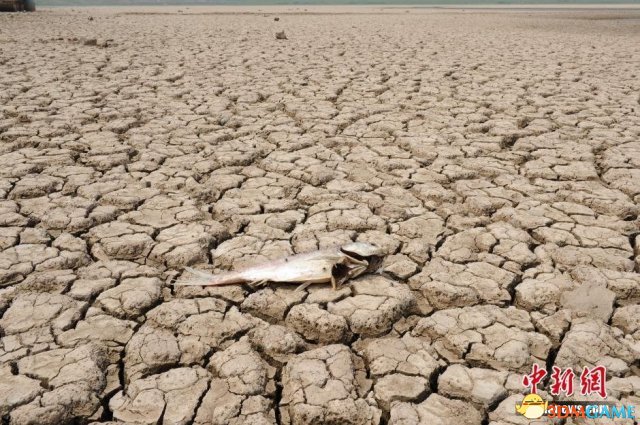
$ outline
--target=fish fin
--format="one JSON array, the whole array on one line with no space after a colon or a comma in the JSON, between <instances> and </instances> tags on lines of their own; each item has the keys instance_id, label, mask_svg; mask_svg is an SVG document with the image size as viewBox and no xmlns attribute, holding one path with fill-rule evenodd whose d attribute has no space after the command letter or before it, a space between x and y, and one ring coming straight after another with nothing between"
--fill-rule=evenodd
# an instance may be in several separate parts
<instances>
[{"instance_id":1,"label":"fish fin","mask_svg":"<svg viewBox=\"0 0 640 425\"><path fill-rule=\"evenodd\" d=\"M210 279L215 277L215 275L200 270L194 269L190 267L185 267L185 270L197 277L205 279Z\"/></svg>"},{"instance_id":2,"label":"fish fin","mask_svg":"<svg viewBox=\"0 0 640 425\"><path fill-rule=\"evenodd\" d=\"M186 279L182 279L174 281L173 284L175 286L191 286L204 285L215 277L213 274L208 273L188 267L185 267L185 270L189 272L192 276Z\"/></svg>"},{"instance_id":3,"label":"fish fin","mask_svg":"<svg viewBox=\"0 0 640 425\"><path fill-rule=\"evenodd\" d=\"M256 289L266 287L269 282L268 280L260 280L258 281L250 282L249 285L251 288Z\"/></svg>"},{"instance_id":4,"label":"fish fin","mask_svg":"<svg viewBox=\"0 0 640 425\"><path fill-rule=\"evenodd\" d=\"M310 282L301 283L295 290L296 292L300 292L303 291L314 282Z\"/></svg>"},{"instance_id":5,"label":"fish fin","mask_svg":"<svg viewBox=\"0 0 640 425\"><path fill-rule=\"evenodd\" d=\"M185 270L189 272L192 276L184 280L178 280L173 283L174 286L215 286L239 283L244 283L243 279L239 278L238 274L234 272L221 273L216 275L199 270L194 269L190 267L185 267Z\"/></svg>"}]
</instances>

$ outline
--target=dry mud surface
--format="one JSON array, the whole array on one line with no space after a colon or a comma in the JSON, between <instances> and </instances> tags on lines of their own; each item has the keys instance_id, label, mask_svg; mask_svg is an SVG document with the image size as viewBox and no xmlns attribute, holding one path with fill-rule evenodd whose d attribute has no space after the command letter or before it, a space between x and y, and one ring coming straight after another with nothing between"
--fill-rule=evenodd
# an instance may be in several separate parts
<instances>
[{"instance_id":1,"label":"dry mud surface","mask_svg":"<svg viewBox=\"0 0 640 425\"><path fill-rule=\"evenodd\" d=\"M466 11L351 9L267 9L150 9L144 10L104 8L0 15L0 414L4 424L125 423L152 424L528 424L513 411L522 394L521 376L535 364L564 367L607 366L609 400L640 405L640 103L640 14L630 11ZM365 276L336 292L321 286L297 293L289 286L173 289L169 283L188 265L218 271L353 240L378 243L387 253L382 274ZM274 38L283 29L287 40Z\"/></svg>"}]
</instances>

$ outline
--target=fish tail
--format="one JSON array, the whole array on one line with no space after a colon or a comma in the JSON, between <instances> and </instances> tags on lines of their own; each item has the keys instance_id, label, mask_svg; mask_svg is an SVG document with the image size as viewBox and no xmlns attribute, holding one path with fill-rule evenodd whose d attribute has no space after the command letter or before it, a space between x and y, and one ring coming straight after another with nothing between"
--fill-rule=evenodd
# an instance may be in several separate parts
<instances>
[{"instance_id":1,"label":"fish tail","mask_svg":"<svg viewBox=\"0 0 640 425\"><path fill-rule=\"evenodd\" d=\"M246 282L238 272L228 272L215 275L188 267L184 269L189 272L192 276L184 280L175 281L174 286L217 286L241 283Z\"/></svg>"}]
</instances>

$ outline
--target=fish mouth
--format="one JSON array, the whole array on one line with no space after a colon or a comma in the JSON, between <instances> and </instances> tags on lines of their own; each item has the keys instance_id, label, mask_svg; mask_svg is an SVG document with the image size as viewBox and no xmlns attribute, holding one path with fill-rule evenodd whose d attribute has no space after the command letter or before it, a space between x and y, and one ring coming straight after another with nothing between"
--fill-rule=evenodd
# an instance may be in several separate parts
<instances>
[{"instance_id":1,"label":"fish mouth","mask_svg":"<svg viewBox=\"0 0 640 425\"><path fill-rule=\"evenodd\" d=\"M355 260L364 261L368 264L364 273L369 273L374 272L379 269L382 264L383 260L383 256L379 255L374 255L364 256L352 251L346 250L344 248L340 248L342 252Z\"/></svg>"},{"instance_id":2,"label":"fish mouth","mask_svg":"<svg viewBox=\"0 0 640 425\"><path fill-rule=\"evenodd\" d=\"M347 265L339 263L332 266L331 274L335 281L339 284L344 283L350 276L351 272L351 268Z\"/></svg>"},{"instance_id":3,"label":"fish mouth","mask_svg":"<svg viewBox=\"0 0 640 425\"><path fill-rule=\"evenodd\" d=\"M381 266L383 261L383 257L381 256L372 256L367 259L368 263L367 270L366 268L366 273L369 273L377 271Z\"/></svg>"},{"instance_id":4,"label":"fish mouth","mask_svg":"<svg viewBox=\"0 0 640 425\"><path fill-rule=\"evenodd\" d=\"M339 263L332 265L331 274L333 278L339 285L350 279L365 273L370 273L376 271L381 266L383 258L378 256L373 256L371 257L363 257L368 264L366 269L362 270L361 266ZM354 270L358 269L358 272L354 274Z\"/></svg>"}]
</instances>

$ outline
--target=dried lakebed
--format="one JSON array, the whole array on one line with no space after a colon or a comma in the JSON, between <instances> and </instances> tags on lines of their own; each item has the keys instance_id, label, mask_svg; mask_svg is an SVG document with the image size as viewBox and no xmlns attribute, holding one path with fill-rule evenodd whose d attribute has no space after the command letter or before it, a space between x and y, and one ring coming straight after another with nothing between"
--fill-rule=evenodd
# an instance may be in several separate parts
<instances>
[{"instance_id":1,"label":"dried lakebed","mask_svg":"<svg viewBox=\"0 0 640 425\"><path fill-rule=\"evenodd\" d=\"M522 377L535 364L579 370L599 364L608 367L608 398L619 403L640 406L640 109L638 12L389 10L311 7L234 11L227 9L55 9L0 16L0 410L3 424L129 423L134 424L528 424L513 405L523 399ZM379 244L386 253L381 275L366 275L335 292L327 284L296 292L295 286L200 288L173 288L169 283L188 265L208 270L224 270L355 240Z\"/></svg>"}]
</instances>

